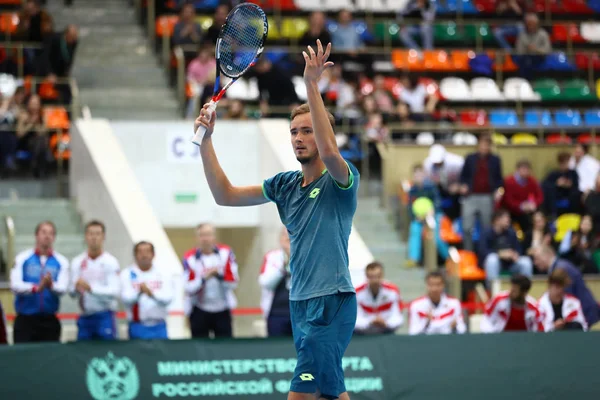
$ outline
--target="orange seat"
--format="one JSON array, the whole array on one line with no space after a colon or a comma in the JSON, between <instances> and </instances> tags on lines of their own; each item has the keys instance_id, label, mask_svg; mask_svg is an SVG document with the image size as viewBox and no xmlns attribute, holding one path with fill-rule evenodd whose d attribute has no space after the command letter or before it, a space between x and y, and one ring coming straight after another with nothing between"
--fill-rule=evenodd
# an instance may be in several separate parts
<instances>
[{"instance_id":1,"label":"orange seat","mask_svg":"<svg viewBox=\"0 0 600 400\"><path fill-rule=\"evenodd\" d=\"M186 82L186 86L185 90L186 92L185 94L187 99L189 99L193 97L193 92L192 87L190 83L191 82Z\"/></svg>"},{"instance_id":2,"label":"orange seat","mask_svg":"<svg viewBox=\"0 0 600 400\"><path fill-rule=\"evenodd\" d=\"M453 244L454 245L458 244L462 242L462 235L456 232L453 228L452 221L448 217L444 215L440 221L440 236L443 241L449 244Z\"/></svg>"},{"instance_id":3,"label":"orange seat","mask_svg":"<svg viewBox=\"0 0 600 400\"><path fill-rule=\"evenodd\" d=\"M70 144L70 137L69 133L65 132L61 135L61 140L59 145L58 138L59 135L53 135L50 139L49 144L55 158L58 159L60 155L62 155L62 160L69 160L71 155ZM62 149L62 154L59 153L59 146L61 151Z\"/></svg>"},{"instance_id":4,"label":"orange seat","mask_svg":"<svg viewBox=\"0 0 600 400\"><path fill-rule=\"evenodd\" d=\"M420 59L416 50L394 50L392 53L392 62L395 68L408 70L419 71L423 70L424 68L422 60Z\"/></svg>"},{"instance_id":5,"label":"orange seat","mask_svg":"<svg viewBox=\"0 0 600 400\"><path fill-rule=\"evenodd\" d=\"M19 22L19 18L18 14L14 13L2 13L0 16L0 32L7 34L13 34L16 32Z\"/></svg>"},{"instance_id":6,"label":"orange seat","mask_svg":"<svg viewBox=\"0 0 600 400\"><path fill-rule=\"evenodd\" d=\"M553 133L555 134L551 134L546 137L546 142L549 144L572 144L572 138L568 136L564 136L558 133Z\"/></svg>"},{"instance_id":7,"label":"orange seat","mask_svg":"<svg viewBox=\"0 0 600 400\"><path fill-rule=\"evenodd\" d=\"M40 84L38 91L38 93L43 100L54 100L58 99L59 95L58 90L57 92L56 88L52 82L48 81L45 81Z\"/></svg>"},{"instance_id":8,"label":"orange seat","mask_svg":"<svg viewBox=\"0 0 600 400\"><path fill-rule=\"evenodd\" d=\"M453 69L447 52L439 50L435 50L431 51L423 51L423 65L426 70L443 71L448 71Z\"/></svg>"},{"instance_id":9,"label":"orange seat","mask_svg":"<svg viewBox=\"0 0 600 400\"><path fill-rule=\"evenodd\" d=\"M56 129L60 129L65 130L70 128L70 123L66 109L62 107L44 107L44 116L46 127L53 130Z\"/></svg>"},{"instance_id":10,"label":"orange seat","mask_svg":"<svg viewBox=\"0 0 600 400\"><path fill-rule=\"evenodd\" d=\"M485 280L486 276L485 271L478 267L478 262L476 254L473 252L465 250L458 250L459 256L459 273L461 280L478 281Z\"/></svg>"},{"instance_id":11,"label":"orange seat","mask_svg":"<svg viewBox=\"0 0 600 400\"><path fill-rule=\"evenodd\" d=\"M475 51L451 51L451 57L454 70L459 71L470 71L469 61L475 57Z\"/></svg>"},{"instance_id":12,"label":"orange seat","mask_svg":"<svg viewBox=\"0 0 600 400\"><path fill-rule=\"evenodd\" d=\"M499 60L496 59L496 55L495 51L488 51L487 54L494 62L493 67L494 71L513 72L518 71L518 66L514 62L511 56L507 54L500 56Z\"/></svg>"},{"instance_id":13,"label":"orange seat","mask_svg":"<svg viewBox=\"0 0 600 400\"><path fill-rule=\"evenodd\" d=\"M179 15L164 15L157 18L155 28L156 36L161 37L165 36L172 37L174 30L175 26L179 20Z\"/></svg>"}]
</instances>

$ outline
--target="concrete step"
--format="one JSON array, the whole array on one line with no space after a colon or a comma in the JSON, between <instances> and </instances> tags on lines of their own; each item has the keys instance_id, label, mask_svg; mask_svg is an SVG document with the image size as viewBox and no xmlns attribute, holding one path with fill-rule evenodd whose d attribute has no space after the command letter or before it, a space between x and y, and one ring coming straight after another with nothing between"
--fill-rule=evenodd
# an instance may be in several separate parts
<instances>
[{"instance_id":1,"label":"concrete step","mask_svg":"<svg viewBox=\"0 0 600 400\"><path fill-rule=\"evenodd\" d=\"M136 110L117 108L112 108L101 106L94 107L90 106L93 118L100 118L123 121L138 120L146 121L165 120L170 120L181 119L183 113L177 108L151 109L134 109Z\"/></svg>"},{"instance_id":2,"label":"concrete step","mask_svg":"<svg viewBox=\"0 0 600 400\"><path fill-rule=\"evenodd\" d=\"M61 234L59 230L53 249L62 254L70 260L77 255L81 253L86 249L83 233L73 234ZM35 246L35 239L32 233L31 235L17 235L15 238L15 250L18 252L31 248Z\"/></svg>"},{"instance_id":3,"label":"concrete step","mask_svg":"<svg viewBox=\"0 0 600 400\"><path fill-rule=\"evenodd\" d=\"M174 110L179 106L172 91L166 87L160 88L153 88L149 87L139 88L124 87L124 88L101 88L87 88L79 90L83 104L102 106L104 108L121 108L127 110L138 110L147 108L160 109L162 108Z\"/></svg>"},{"instance_id":4,"label":"concrete step","mask_svg":"<svg viewBox=\"0 0 600 400\"><path fill-rule=\"evenodd\" d=\"M79 66L78 76L80 76L78 83L81 87L94 87L113 88L134 87L165 88L166 82L164 71L155 65L145 66L134 68L123 68L119 66L98 65L93 67ZM111 76L110 80L104 79L105 76Z\"/></svg>"}]
</instances>

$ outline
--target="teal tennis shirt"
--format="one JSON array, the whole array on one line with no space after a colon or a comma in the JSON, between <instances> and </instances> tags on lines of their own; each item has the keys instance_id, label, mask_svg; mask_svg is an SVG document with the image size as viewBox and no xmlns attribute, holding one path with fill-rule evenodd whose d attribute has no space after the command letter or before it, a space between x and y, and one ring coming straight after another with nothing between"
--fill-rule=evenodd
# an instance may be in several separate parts
<instances>
[{"instance_id":1,"label":"teal tennis shirt","mask_svg":"<svg viewBox=\"0 0 600 400\"><path fill-rule=\"evenodd\" d=\"M343 292L354 292L349 270L348 243L352 225L352 220L357 207L357 194L360 177L358 171L351 163L347 163L349 170L349 186L342 189L325 169L320 177L307 186L302 188L303 175L301 171L282 172L263 182L263 192L265 197L276 204L281 220L288 230L291 246L290 263L291 277L290 300L296 301Z\"/></svg>"}]
</instances>

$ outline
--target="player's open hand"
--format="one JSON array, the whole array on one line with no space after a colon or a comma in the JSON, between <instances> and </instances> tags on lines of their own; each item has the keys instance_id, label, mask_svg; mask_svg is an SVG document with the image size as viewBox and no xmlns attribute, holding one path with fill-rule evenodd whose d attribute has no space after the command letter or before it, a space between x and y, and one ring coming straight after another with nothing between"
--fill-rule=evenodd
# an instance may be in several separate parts
<instances>
[{"instance_id":1,"label":"player's open hand","mask_svg":"<svg viewBox=\"0 0 600 400\"><path fill-rule=\"evenodd\" d=\"M194 133L196 133L199 127L202 126L206 128L205 138L211 136L214 130L215 123L217 118L215 109L211 105L210 103L206 103L202 108L199 115L196 119L194 123Z\"/></svg>"},{"instance_id":2,"label":"player's open hand","mask_svg":"<svg viewBox=\"0 0 600 400\"><path fill-rule=\"evenodd\" d=\"M314 82L318 80L325 69L332 67L334 63L330 61L327 61L330 55L331 49L331 43L328 44L324 51L321 41L317 40L317 50L316 54L311 46L308 46L308 53L304 50L302 54L305 60L304 78L305 82Z\"/></svg>"}]
</instances>

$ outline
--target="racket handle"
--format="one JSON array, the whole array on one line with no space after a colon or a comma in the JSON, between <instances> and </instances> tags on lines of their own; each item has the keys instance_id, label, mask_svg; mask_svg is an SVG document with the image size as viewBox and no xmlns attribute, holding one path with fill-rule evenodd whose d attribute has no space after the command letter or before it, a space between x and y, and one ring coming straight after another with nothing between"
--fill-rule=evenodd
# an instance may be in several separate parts
<instances>
[{"instance_id":1,"label":"racket handle","mask_svg":"<svg viewBox=\"0 0 600 400\"><path fill-rule=\"evenodd\" d=\"M197 145L200 146L205 134L207 129L203 126L201 126L203 125L199 126L193 137L192 142ZM208 112L211 117L217 106L217 102L211 100L207 109Z\"/></svg>"}]
</instances>

